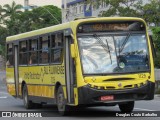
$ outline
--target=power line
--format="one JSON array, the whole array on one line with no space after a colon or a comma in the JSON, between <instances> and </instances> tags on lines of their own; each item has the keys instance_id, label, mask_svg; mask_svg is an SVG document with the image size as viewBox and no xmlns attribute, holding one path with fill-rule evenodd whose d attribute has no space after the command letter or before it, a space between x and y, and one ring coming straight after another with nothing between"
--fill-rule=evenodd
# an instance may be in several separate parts
<instances>
[{"instance_id":1,"label":"power line","mask_svg":"<svg viewBox=\"0 0 160 120\"><path fill-rule=\"evenodd\" d=\"M47 11L56 21L59 25L60 23L56 17L46 8L42 6L33 5L29 5L24 7L28 9L36 8L40 8L40 7Z\"/></svg>"}]
</instances>

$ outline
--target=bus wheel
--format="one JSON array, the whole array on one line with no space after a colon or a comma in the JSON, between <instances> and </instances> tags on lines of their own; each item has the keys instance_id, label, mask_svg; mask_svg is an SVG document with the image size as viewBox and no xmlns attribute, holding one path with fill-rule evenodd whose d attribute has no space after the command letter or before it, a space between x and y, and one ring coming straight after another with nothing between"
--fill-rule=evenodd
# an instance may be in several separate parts
<instances>
[{"instance_id":1,"label":"bus wheel","mask_svg":"<svg viewBox=\"0 0 160 120\"><path fill-rule=\"evenodd\" d=\"M61 85L58 89L57 94L56 100L57 104L58 112L61 113L59 114L63 116L68 114L69 110L68 112L68 106L66 105L66 101L64 95L64 93Z\"/></svg>"},{"instance_id":2,"label":"bus wheel","mask_svg":"<svg viewBox=\"0 0 160 120\"><path fill-rule=\"evenodd\" d=\"M123 104L119 104L119 109L120 107L121 112L125 113L129 113L133 111L134 107L134 101L130 101L132 102L127 102Z\"/></svg>"},{"instance_id":3,"label":"bus wheel","mask_svg":"<svg viewBox=\"0 0 160 120\"><path fill-rule=\"evenodd\" d=\"M33 104L34 108L39 109L43 107L44 106L40 103L34 103L32 101L32 105Z\"/></svg>"},{"instance_id":4,"label":"bus wheel","mask_svg":"<svg viewBox=\"0 0 160 120\"><path fill-rule=\"evenodd\" d=\"M23 98L24 106L26 109L30 109L33 108L33 104L32 101L29 101L28 94L27 86L25 85L24 84L23 91Z\"/></svg>"}]
</instances>

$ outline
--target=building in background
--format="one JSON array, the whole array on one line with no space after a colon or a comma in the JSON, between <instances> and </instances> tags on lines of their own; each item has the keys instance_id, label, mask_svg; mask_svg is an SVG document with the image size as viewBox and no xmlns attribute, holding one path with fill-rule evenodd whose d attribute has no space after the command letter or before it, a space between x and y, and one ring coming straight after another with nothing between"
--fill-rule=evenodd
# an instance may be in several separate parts
<instances>
[{"instance_id":1,"label":"building in background","mask_svg":"<svg viewBox=\"0 0 160 120\"><path fill-rule=\"evenodd\" d=\"M99 15L100 11L104 11L105 9L105 12L108 8L105 2L105 0L101 0L101 2L98 8L96 4L87 3L86 1L88 0L62 0L62 22L66 22L76 19L74 18L84 17L88 17L93 16L97 17ZM143 4L145 4L151 1L149 0L143 0Z\"/></svg>"}]
</instances>

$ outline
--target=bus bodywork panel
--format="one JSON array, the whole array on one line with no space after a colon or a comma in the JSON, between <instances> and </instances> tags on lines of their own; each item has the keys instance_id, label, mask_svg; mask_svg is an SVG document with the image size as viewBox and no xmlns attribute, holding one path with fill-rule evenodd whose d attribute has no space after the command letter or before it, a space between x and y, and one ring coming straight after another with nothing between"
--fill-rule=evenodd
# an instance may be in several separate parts
<instances>
[{"instance_id":1,"label":"bus bodywork panel","mask_svg":"<svg viewBox=\"0 0 160 120\"><path fill-rule=\"evenodd\" d=\"M74 41L76 53L76 70L78 78L77 78L78 80L76 81L80 83L77 84L79 88L80 87L83 86L87 83L83 82L85 81L82 72L83 74L83 71L81 65L82 64L80 60L80 56L79 51L80 51L77 39L77 35L76 30L77 32L77 27L80 24L84 23L101 22L105 21L106 22L121 21L139 21L145 24L146 26L146 23L144 22L145 21L139 18L133 18L121 17L123 18L119 17L121 18L113 17L109 17L111 18L100 18L102 19L96 18L92 18L88 20L87 19L79 20L75 21L74 26L77 26L75 27L73 29L74 37L75 41ZM149 81L154 82L155 82L154 73L154 69L153 58L152 54L151 45L149 39L148 33L146 32L147 41L148 45L149 54L150 62L150 66L151 70L150 75L150 79L148 79ZM103 74L102 79L104 76ZM112 77L113 77L115 76L110 76ZM147 27L146 30L147 32ZM129 74L125 75L126 76ZM107 75L108 76L109 78L109 75ZM119 77L121 77L120 75ZM73 27L73 24L72 25ZM148 74L147 75L148 77Z\"/></svg>"},{"instance_id":2,"label":"bus bodywork panel","mask_svg":"<svg viewBox=\"0 0 160 120\"><path fill-rule=\"evenodd\" d=\"M74 93L74 105L83 104L93 104L98 102L102 103L109 102L121 102L121 100L126 101L130 101L144 99L153 99L154 85L155 80L154 77L154 70L153 59L148 34L146 31L146 36L148 45L149 57L150 68L150 72L145 72L130 74L131 73L100 75L84 75L83 72L81 57L80 53L80 49L77 36L77 27L81 24L88 23L101 22L128 21L139 21L147 25L143 20L138 18L117 17L113 18L99 18L83 19L72 21L72 22L53 27L46 28L39 30L7 38L7 43L15 42L19 40L32 37L38 35L45 34L62 30L69 28L72 30L73 34L73 45L74 43L76 57L74 59L76 76L75 80ZM55 88L53 83L59 82L62 84L65 94L65 98L67 98L67 93L65 79L65 74L52 74L50 69L52 66L44 65L46 66L37 66L33 67L31 66L23 67L19 67L20 77L19 76L20 84L22 80L27 82L29 89L29 94L32 96L38 96L51 98L51 97L55 98L55 91L54 93ZM100 96L111 95L115 96L115 101L99 101ZM13 82L14 78L14 69L8 67L6 72L11 71L11 73L7 73L7 82L12 79ZM12 86L10 92L12 94L14 94L14 86ZM36 79L36 77L39 78L41 79ZM66 65L62 65L63 67ZM9 87L9 82L8 85Z\"/></svg>"},{"instance_id":3,"label":"bus bodywork panel","mask_svg":"<svg viewBox=\"0 0 160 120\"><path fill-rule=\"evenodd\" d=\"M103 74L102 76L94 74L90 74L86 75L83 74L82 63L80 56L80 49L78 43L77 37L77 33L73 33L76 34L74 39L76 39L75 42L75 48L77 52L76 55L76 63L77 81L79 97L79 104L87 104L91 102L93 104L98 102L103 103L111 102L115 102L116 100L110 101L99 101L100 96L111 95L115 95L115 99L117 96L121 99L117 99L117 102L121 102L121 100L127 101L142 100L150 100L154 98L154 83L155 85L154 70L153 57L151 48L151 44L148 35L147 30L147 26L145 32L146 36L147 44L147 46L149 54L149 62L150 70L147 72L132 73L130 74L131 73L124 74L126 73L121 74L105 75ZM142 22L146 26L146 24L142 19L136 18L131 18L133 19L127 18L120 18L117 20L117 18L110 18L105 21L105 17L104 19L92 19L88 21L87 20L77 21L77 26L80 24L96 22L102 22L103 20L106 22L115 21L138 21ZM120 97L121 96L123 96L123 99L121 98ZM73 31L77 31L77 28L76 30ZM125 98L126 95L126 100Z\"/></svg>"},{"instance_id":4,"label":"bus bodywork panel","mask_svg":"<svg viewBox=\"0 0 160 120\"><path fill-rule=\"evenodd\" d=\"M115 90L106 90L90 88L89 86L85 86L78 89L79 91L79 104L90 104L88 105L95 104L95 105L102 104L113 103L117 104L123 102L133 101L140 100L152 100L154 98L154 94L155 84L149 81L148 83L138 88ZM112 98L104 100L101 99L101 97L112 97ZM84 93L88 93L86 94L84 96Z\"/></svg>"}]
</instances>

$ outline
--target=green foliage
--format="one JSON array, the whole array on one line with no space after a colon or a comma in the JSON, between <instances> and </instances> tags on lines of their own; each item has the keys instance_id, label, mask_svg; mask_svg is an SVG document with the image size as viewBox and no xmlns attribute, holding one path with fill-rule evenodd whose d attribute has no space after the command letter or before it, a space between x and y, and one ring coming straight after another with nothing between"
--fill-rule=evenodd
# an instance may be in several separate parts
<instances>
[{"instance_id":1,"label":"green foliage","mask_svg":"<svg viewBox=\"0 0 160 120\"><path fill-rule=\"evenodd\" d=\"M153 38L156 50L159 52L160 52L160 27L154 27L153 29L152 27L153 37Z\"/></svg>"},{"instance_id":2,"label":"green foliage","mask_svg":"<svg viewBox=\"0 0 160 120\"><path fill-rule=\"evenodd\" d=\"M5 51L4 53L5 49L5 39L7 35L7 31L6 28L0 26L0 36L1 34L0 39L0 55L6 56L5 55Z\"/></svg>"},{"instance_id":3,"label":"green foliage","mask_svg":"<svg viewBox=\"0 0 160 120\"><path fill-rule=\"evenodd\" d=\"M3 17L2 16L3 9L1 5L0 6L0 24L2 24Z\"/></svg>"},{"instance_id":4,"label":"green foliage","mask_svg":"<svg viewBox=\"0 0 160 120\"><path fill-rule=\"evenodd\" d=\"M49 6L40 7L36 8L31 11L31 14L32 18L31 18L34 24L31 25L32 28L30 29L37 29L50 26L55 25L61 23L61 11L58 7L51 5L47 5Z\"/></svg>"},{"instance_id":5,"label":"green foliage","mask_svg":"<svg viewBox=\"0 0 160 120\"><path fill-rule=\"evenodd\" d=\"M160 27L154 27L153 29L152 27L153 37L154 45L156 50L157 58L156 56L154 63L155 61L155 66L156 68L160 68Z\"/></svg>"},{"instance_id":6,"label":"green foliage","mask_svg":"<svg viewBox=\"0 0 160 120\"><path fill-rule=\"evenodd\" d=\"M15 35L17 34L26 32L38 29L55 25L61 23L61 9L58 8L58 7L51 5L44 6L35 8L31 10L22 12L23 5L17 4L13 1L11 5L7 4L6 3L3 7L0 5L0 43L0 56L2 53L3 57L5 53L5 41L7 36Z\"/></svg>"},{"instance_id":7,"label":"green foliage","mask_svg":"<svg viewBox=\"0 0 160 120\"><path fill-rule=\"evenodd\" d=\"M151 2L147 4L146 3L143 7L143 1L141 0L106 0L106 3L108 7L109 8L105 10L107 11L101 11L100 15L99 16L109 17L112 16L118 16L135 17L140 17L144 19L148 24L153 23L154 23L157 27L160 21L160 4L159 0L151 0Z\"/></svg>"},{"instance_id":8,"label":"green foliage","mask_svg":"<svg viewBox=\"0 0 160 120\"><path fill-rule=\"evenodd\" d=\"M134 0L117 0L119 1L115 0L106 0L106 3L108 7L109 5L109 9L105 11L102 11L99 16L103 16L107 17L114 16L122 16L129 17L140 16L140 14L139 14L137 9L135 8L138 7L134 4L138 4L137 5L142 1L140 0L138 0L138 2Z\"/></svg>"},{"instance_id":9,"label":"green foliage","mask_svg":"<svg viewBox=\"0 0 160 120\"><path fill-rule=\"evenodd\" d=\"M154 64L155 68L160 68L160 53L158 52L157 51L157 55L154 61Z\"/></svg>"},{"instance_id":10,"label":"green foliage","mask_svg":"<svg viewBox=\"0 0 160 120\"><path fill-rule=\"evenodd\" d=\"M51 5L40 7L35 8L30 11L25 11L23 12L19 11L19 8L23 6L12 4L12 6L7 5L3 6L5 7L4 12L4 17L8 18L4 20L4 24L7 26L8 30L8 35L13 35L38 29L54 25L61 23L61 11L58 7Z\"/></svg>"},{"instance_id":11,"label":"green foliage","mask_svg":"<svg viewBox=\"0 0 160 120\"><path fill-rule=\"evenodd\" d=\"M7 20L15 20L18 14L19 15L20 15L22 11L19 10L22 8L22 5L18 4L17 6L16 4L13 0L11 7L9 4L5 4L3 7L3 11L4 13L3 17L7 17Z\"/></svg>"},{"instance_id":12,"label":"green foliage","mask_svg":"<svg viewBox=\"0 0 160 120\"><path fill-rule=\"evenodd\" d=\"M160 13L159 15L160 11L160 2L157 0L152 0L151 3L144 5L143 8L142 12L143 14L143 18L149 23L153 23L157 26L160 20Z\"/></svg>"}]
</instances>

